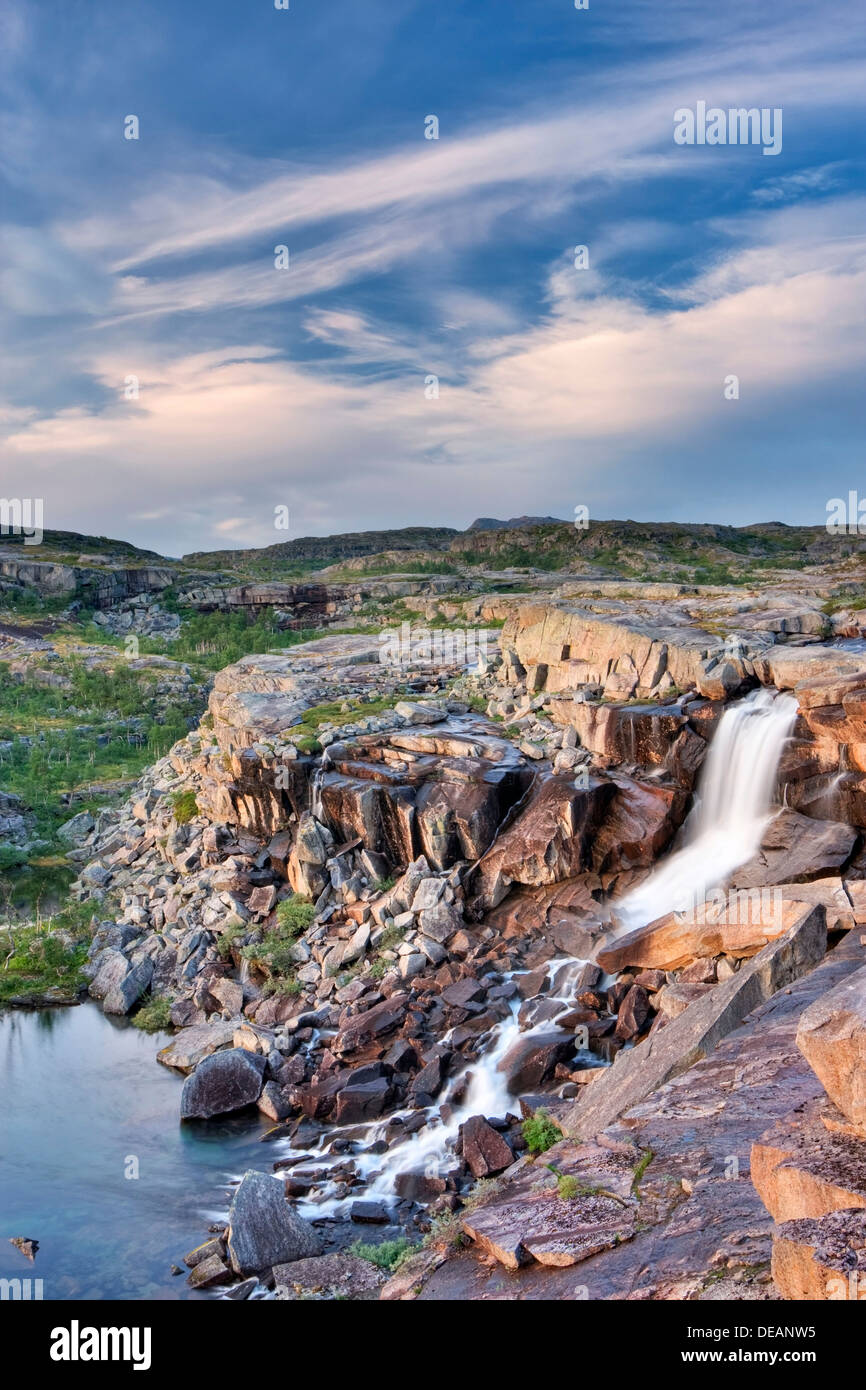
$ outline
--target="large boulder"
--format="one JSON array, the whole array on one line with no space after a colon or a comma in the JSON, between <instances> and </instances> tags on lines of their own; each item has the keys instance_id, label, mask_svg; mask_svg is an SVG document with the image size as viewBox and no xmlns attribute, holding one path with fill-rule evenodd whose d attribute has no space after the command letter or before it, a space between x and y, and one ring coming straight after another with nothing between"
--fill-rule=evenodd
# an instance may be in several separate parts
<instances>
[{"instance_id":1,"label":"large boulder","mask_svg":"<svg viewBox=\"0 0 866 1390\"><path fill-rule=\"evenodd\" d=\"M679 970L698 959L726 954L738 958L747 958L755 955L771 941L785 934L793 924L802 918L804 907L801 901L781 900L745 890L739 895L725 896L725 911L715 920L701 920L701 917L714 917L712 902L707 903L703 913L671 913L614 940L597 953L596 960L605 972L615 975L627 967L672 971Z\"/></svg>"},{"instance_id":2,"label":"large boulder","mask_svg":"<svg viewBox=\"0 0 866 1390\"><path fill-rule=\"evenodd\" d=\"M229 1215L228 1253L232 1267L237 1275L244 1275L322 1254L323 1240L312 1226L301 1218L287 1200L284 1182L273 1176L251 1170L246 1172L232 1200Z\"/></svg>"},{"instance_id":3,"label":"large boulder","mask_svg":"<svg viewBox=\"0 0 866 1390\"><path fill-rule=\"evenodd\" d=\"M574 1037L560 1030L554 1030L547 1033L532 1033L519 1038L500 1061L498 1069L505 1074L507 1088L511 1094L518 1095L533 1091L552 1075L558 1063L564 1061L574 1053Z\"/></svg>"},{"instance_id":4,"label":"large boulder","mask_svg":"<svg viewBox=\"0 0 866 1390\"><path fill-rule=\"evenodd\" d=\"M748 863L736 870L732 877L734 886L745 888L811 880L838 873L850 857L858 841L858 832L845 823L810 818L792 810L782 810L767 826L759 852Z\"/></svg>"},{"instance_id":5,"label":"large boulder","mask_svg":"<svg viewBox=\"0 0 866 1390\"><path fill-rule=\"evenodd\" d=\"M119 986L130 970L130 961L123 952L113 947L107 947L94 957L91 967L96 969L89 986L89 993L94 999L102 1000L114 989Z\"/></svg>"},{"instance_id":6,"label":"large boulder","mask_svg":"<svg viewBox=\"0 0 866 1390\"><path fill-rule=\"evenodd\" d=\"M462 1155L474 1177L478 1179L498 1174L511 1165L514 1160L513 1152L504 1138L480 1115L475 1115L464 1122L461 1131L461 1141Z\"/></svg>"},{"instance_id":7,"label":"large boulder","mask_svg":"<svg viewBox=\"0 0 866 1390\"><path fill-rule=\"evenodd\" d=\"M106 994L103 1003L103 1010L106 1014L126 1016L150 986L153 975L153 962L146 957L137 964L131 967L123 978L115 983Z\"/></svg>"},{"instance_id":8,"label":"large boulder","mask_svg":"<svg viewBox=\"0 0 866 1390\"><path fill-rule=\"evenodd\" d=\"M301 817L295 842L288 861L287 872L294 893L316 899L328 882L324 867L329 851L322 828L312 815L305 813Z\"/></svg>"},{"instance_id":9,"label":"large boulder","mask_svg":"<svg viewBox=\"0 0 866 1390\"><path fill-rule=\"evenodd\" d=\"M203 1059L232 1042L236 1026L234 1021L221 1021L182 1027L166 1046L157 1053L157 1060L165 1065L186 1073L195 1069Z\"/></svg>"},{"instance_id":10,"label":"large boulder","mask_svg":"<svg viewBox=\"0 0 866 1390\"><path fill-rule=\"evenodd\" d=\"M686 815L687 794L678 788L642 782L621 774L613 774L611 778L617 790L594 837L591 852L592 865L600 874L650 866L668 845Z\"/></svg>"},{"instance_id":11,"label":"large boulder","mask_svg":"<svg viewBox=\"0 0 866 1390\"><path fill-rule=\"evenodd\" d=\"M96 821L89 811L82 811L60 826L57 831L57 836L72 846L80 846L88 837L95 827Z\"/></svg>"},{"instance_id":12,"label":"large boulder","mask_svg":"<svg viewBox=\"0 0 866 1390\"><path fill-rule=\"evenodd\" d=\"M616 785L608 779L590 778L587 789L576 787L573 778L557 775L543 781L524 809L502 833L481 860L472 882L476 910L486 910L502 901L512 884L535 886L554 883L573 876L589 865L595 835L616 792Z\"/></svg>"},{"instance_id":13,"label":"large boulder","mask_svg":"<svg viewBox=\"0 0 866 1390\"><path fill-rule=\"evenodd\" d=\"M461 859L476 861L488 849L494 837L502 816L498 786L485 779L474 782L440 781L427 783L419 792L416 799L416 823L423 853L432 867L437 870L446 869Z\"/></svg>"},{"instance_id":14,"label":"large boulder","mask_svg":"<svg viewBox=\"0 0 866 1390\"><path fill-rule=\"evenodd\" d=\"M205 1118L238 1110L257 1101L262 1091L266 1059L262 1054L250 1052L243 1048L234 1048L207 1056L184 1082L181 1100L181 1118Z\"/></svg>"},{"instance_id":15,"label":"large boulder","mask_svg":"<svg viewBox=\"0 0 866 1390\"><path fill-rule=\"evenodd\" d=\"M358 1051L385 1036L401 1025L405 1017L408 1004L408 995L399 992L384 1000L365 1011L342 1020L339 1032L330 1044L334 1055L341 1056Z\"/></svg>"},{"instance_id":16,"label":"large boulder","mask_svg":"<svg viewBox=\"0 0 866 1390\"><path fill-rule=\"evenodd\" d=\"M802 1016L797 1035L797 1044L834 1104L866 1138L866 966L841 984L815 1001Z\"/></svg>"}]
</instances>

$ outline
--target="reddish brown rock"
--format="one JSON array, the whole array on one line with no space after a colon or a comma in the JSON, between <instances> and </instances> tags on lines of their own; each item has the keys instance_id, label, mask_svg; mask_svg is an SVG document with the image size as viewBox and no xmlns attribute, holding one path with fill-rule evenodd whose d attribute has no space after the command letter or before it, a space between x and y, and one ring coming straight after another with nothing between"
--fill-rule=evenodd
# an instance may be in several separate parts
<instances>
[{"instance_id":1,"label":"reddish brown rock","mask_svg":"<svg viewBox=\"0 0 866 1390\"><path fill-rule=\"evenodd\" d=\"M383 1037L401 1025L405 1018L408 1001L407 994L395 994L373 1007L346 1020L330 1046L336 1055L344 1055L359 1050L371 1042Z\"/></svg>"},{"instance_id":2,"label":"reddish brown rock","mask_svg":"<svg viewBox=\"0 0 866 1390\"><path fill-rule=\"evenodd\" d=\"M754 858L735 872L733 882L737 888L746 888L811 880L838 873L849 859L858 841L858 833L848 824L805 816L794 810L782 810L770 823L764 835L761 848Z\"/></svg>"},{"instance_id":3,"label":"reddish brown rock","mask_svg":"<svg viewBox=\"0 0 866 1390\"><path fill-rule=\"evenodd\" d=\"M835 1105L866 1138L866 966L816 1002L803 1014L797 1034L798 1045Z\"/></svg>"},{"instance_id":4,"label":"reddish brown rock","mask_svg":"<svg viewBox=\"0 0 866 1390\"><path fill-rule=\"evenodd\" d=\"M618 791L606 811L592 844L592 865L601 874L651 866L669 843L685 816L687 805L686 793L676 788L644 783L617 773L610 776Z\"/></svg>"},{"instance_id":5,"label":"reddish brown rock","mask_svg":"<svg viewBox=\"0 0 866 1390\"><path fill-rule=\"evenodd\" d=\"M820 1218L791 1220L776 1227L773 1238L772 1269L773 1280L783 1298L796 1301L857 1301L866 1299L866 1211L859 1209L837 1210Z\"/></svg>"},{"instance_id":6,"label":"reddish brown rock","mask_svg":"<svg viewBox=\"0 0 866 1390\"><path fill-rule=\"evenodd\" d=\"M709 984L686 982L681 982L664 987L657 997L657 1005L659 1013L670 1020L676 1018L681 1014L692 1004L706 995L714 987Z\"/></svg>"},{"instance_id":7,"label":"reddish brown rock","mask_svg":"<svg viewBox=\"0 0 866 1390\"><path fill-rule=\"evenodd\" d=\"M750 1162L752 1181L762 1201L777 1223L803 1218L819 1218L833 1211L857 1207L866 1209L866 1143L828 1131L821 1118L824 1101L813 1101L766 1131L752 1147Z\"/></svg>"},{"instance_id":8,"label":"reddish brown rock","mask_svg":"<svg viewBox=\"0 0 866 1390\"><path fill-rule=\"evenodd\" d=\"M656 1089L709 1054L754 1009L779 990L814 968L826 951L826 931L823 907L802 907L798 918L781 939L771 942L727 981L715 987L678 1017L632 1049L621 1054L616 1063L569 1115L569 1129L588 1138L594 1135L628 1109L639 1104Z\"/></svg>"},{"instance_id":9,"label":"reddish brown rock","mask_svg":"<svg viewBox=\"0 0 866 1390\"><path fill-rule=\"evenodd\" d=\"M465 1122L461 1129L462 1155L476 1180L500 1173L514 1161L513 1152L503 1137L481 1116L474 1116Z\"/></svg>"},{"instance_id":10,"label":"reddish brown rock","mask_svg":"<svg viewBox=\"0 0 866 1390\"><path fill-rule=\"evenodd\" d=\"M499 1064L499 1070L505 1073L509 1091L516 1095L534 1090L552 1075L557 1063L564 1061L571 1056L574 1050L574 1039L558 1030L550 1033L529 1035L517 1041Z\"/></svg>"},{"instance_id":11,"label":"reddish brown rock","mask_svg":"<svg viewBox=\"0 0 866 1390\"><path fill-rule=\"evenodd\" d=\"M249 911L255 915L261 917L267 916L272 910L276 903L277 889L272 885L254 888L250 894L247 903Z\"/></svg>"},{"instance_id":12,"label":"reddish brown rock","mask_svg":"<svg viewBox=\"0 0 866 1390\"><path fill-rule=\"evenodd\" d=\"M471 977L466 977L443 990L441 996L442 1000L452 1007L464 1009L483 1000L486 994L486 989L480 982Z\"/></svg>"},{"instance_id":13,"label":"reddish brown rock","mask_svg":"<svg viewBox=\"0 0 866 1390\"><path fill-rule=\"evenodd\" d=\"M476 911L487 910L502 901L512 884L535 886L554 883L574 876L589 864L594 838L617 789L611 781L591 778L587 790L576 788L573 778L557 775L542 781L526 807L499 837L494 845L481 860L472 882L473 906Z\"/></svg>"},{"instance_id":14,"label":"reddish brown rock","mask_svg":"<svg viewBox=\"0 0 866 1390\"><path fill-rule=\"evenodd\" d=\"M686 716L678 710L662 706L647 705L635 706L567 701L554 701L550 707L554 720L576 728L582 745L601 757L609 758L616 763L625 763L646 767L656 767L664 764L673 745L687 723Z\"/></svg>"},{"instance_id":15,"label":"reddish brown rock","mask_svg":"<svg viewBox=\"0 0 866 1390\"><path fill-rule=\"evenodd\" d=\"M659 969L647 969L642 971L636 976L635 983L641 986L651 993L656 992L663 988L666 982L666 972Z\"/></svg>"},{"instance_id":16,"label":"reddish brown rock","mask_svg":"<svg viewBox=\"0 0 866 1390\"><path fill-rule=\"evenodd\" d=\"M632 1193L634 1153L626 1147L623 1153L563 1141L546 1154L558 1174L573 1182L571 1189L539 1171L533 1164L523 1166L506 1188L462 1219L463 1229L481 1249L512 1271L532 1261L549 1268L569 1267L630 1239L635 1231L638 1203Z\"/></svg>"},{"instance_id":17,"label":"reddish brown rock","mask_svg":"<svg viewBox=\"0 0 866 1390\"><path fill-rule=\"evenodd\" d=\"M770 942L782 936L805 910L801 902L765 898L757 891L739 894L736 908L725 907L723 920L701 922L698 914L671 913L641 928L613 939L611 944L597 953L597 962L607 973L616 973L629 966L673 971L686 967L697 960L724 954L746 959L756 954ZM706 916L711 916L712 904L706 904Z\"/></svg>"},{"instance_id":18,"label":"reddish brown rock","mask_svg":"<svg viewBox=\"0 0 866 1390\"><path fill-rule=\"evenodd\" d=\"M636 984L630 987L620 1006L615 1031L615 1037L623 1041L629 1041L639 1036L650 1015L649 996L644 988Z\"/></svg>"},{"instance_id":19,"label":"reddish brown rock","mask_svg":"<svg viewBox=\"0 0 866 1390\"><path fill-rule=\"evenodd\" d=\"M627 1200L640 1161L640 1229L632 1240L617 1243L576 1268L543 1267L530 1259L504 1277L500 1263L464 1251L423 1276L423 1301L512 1298L519 1301L640 1300L772 1299L775 1293L769 1274L773 1224L749 1178L749 1150L770 1122L820 1094L820 1084L794 1043L801 1012L817 997L865 962L859 932L850 934L813 969L763 1003L707 1057L651 1094L645 1094L600 1138L610 1157L623 1152L624 1186L589 1163L579 1168L557 1148L545 1156L588 1186L606 1188ZM515 1176L502 1180L497 1200L510 1201L515 1187L539 1182L537 1164L525 1164ZM629 1057L639 1058L643 1042L582 1090L576 1113ZM655 1155L643 1170L648 1149Z\"/></svg>"}]
</instances>

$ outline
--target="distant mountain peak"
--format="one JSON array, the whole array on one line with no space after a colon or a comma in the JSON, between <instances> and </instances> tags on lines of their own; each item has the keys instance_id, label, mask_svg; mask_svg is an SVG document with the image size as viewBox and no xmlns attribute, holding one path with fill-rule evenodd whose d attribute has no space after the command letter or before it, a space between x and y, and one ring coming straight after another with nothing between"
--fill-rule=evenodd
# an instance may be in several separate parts
<instances>
[{"instance_id":1,"label":"distant mountain peak","mask_svg":"<svg viewBox=\"0 0 866 1390\"><path fill-rule=\"evenodd\" d=\"M525 515L505 520L488 517L477 518L467 529L471 531L481 531L518 529L537 525L564 524L561 518L549 516L530 516Z\"/></svg>"}]
</instances>

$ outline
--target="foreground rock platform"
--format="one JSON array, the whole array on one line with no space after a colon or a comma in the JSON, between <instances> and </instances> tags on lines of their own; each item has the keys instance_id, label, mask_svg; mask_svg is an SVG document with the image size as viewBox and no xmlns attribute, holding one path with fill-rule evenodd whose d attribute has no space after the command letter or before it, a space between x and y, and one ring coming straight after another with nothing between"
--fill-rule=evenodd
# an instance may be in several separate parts
<instances>
[{"instance_id":1,"label":"foreground rock platform","mask_svg":"<svg viewBox=\"0 0 866 1390\"><path fill-rule=\"evenodd\" d=\"M588 1139L701 1058L710 1054L720 1041L743 1021L759 1004L812 969L822 960L826 949L825 913L822 907L788 904L784 915L789 923L786 934L768 945L727 981L694 1003L664 1028L639 1046L619 1054L612 1068L594 1084L590 1095L574 1109L567 1122L568 1129Z\"/></svg>"},{"instance_id":2,"label":"foreground rock platform","mask_svg":"<svg viewBox=\"0 0 866 1390\"><path fill-rule=\"evenodd\" d=\"M820 1084L795 1043L800 1017L811 1004L866 963L866 951L857 932L850 934L809 974L785 987L759 1007L709 1056L656 1091L595 1137L590 1150L623 1155L636 1183L639 1207L633 1237L583 1259L577 1267L553 1268L534 1260L509 1271L497 1258L480 1259L474 1247L445 1261L398 1296L432 1299L527 1300L777 1298L770 1276L773 1223L750 1179L749 1155L769 1120L781 1120L797 1106L821 1098ZM472 1216L488 1230L497 1206L513 1206L507 1174L498 1192ZM566 1156L575 1141L566 1141L545 1153L541 1163ZM609 1174L601 1171L596 1185L609 1188ZM531 1241L535 1229L527 1222L522 1234ZM584 1182L592 1185L585 1167Z\"/></svg>"}]
</instances>

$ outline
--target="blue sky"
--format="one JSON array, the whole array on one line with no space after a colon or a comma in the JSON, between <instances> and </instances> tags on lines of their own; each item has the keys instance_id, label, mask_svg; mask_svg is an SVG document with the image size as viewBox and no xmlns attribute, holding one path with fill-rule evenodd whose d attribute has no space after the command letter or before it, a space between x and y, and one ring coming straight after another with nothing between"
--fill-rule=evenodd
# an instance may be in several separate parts
<instances>
[{"instance_id":1,"label":"blue sky","mask_svg":"<svg viewBox=\"0 0 866 1390\"><path fill-rule=\"evenodd\" d=\"M46 526L122 536L167 553L275 542L274 507L289 506L292 536L416 523L466 526L475 515L570 514L583 503L594 517L823 523L827 498L865 486L863 462L866 275L865 10L860 0L697 6L690 0L592 0L586 12L566 0L295 0L287 13L262 0L199 4L0 0L0 437L3 496L43 496ZM784 144L776 157L754 146L677 146L673 111L697 104L782 108ZM139 117L140 139L122 138L127 115ZM275 269L275 246L289 247L290 269ZM588 246L589 269L575 269L574 246ZM439 140L424 139L427 116L438 116ZM739 377L739 399L724 398L728 376Z\"/></svg>"}]
</instances>

